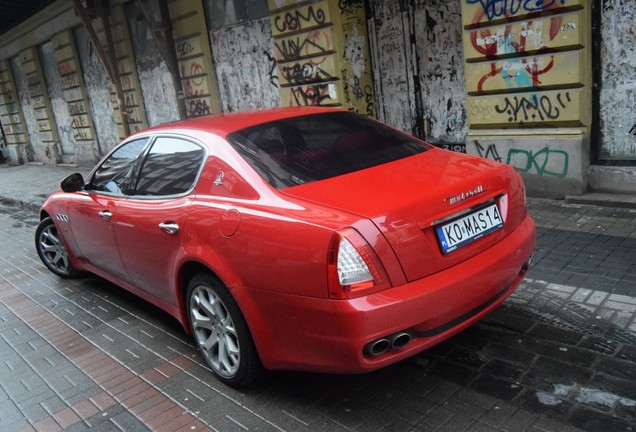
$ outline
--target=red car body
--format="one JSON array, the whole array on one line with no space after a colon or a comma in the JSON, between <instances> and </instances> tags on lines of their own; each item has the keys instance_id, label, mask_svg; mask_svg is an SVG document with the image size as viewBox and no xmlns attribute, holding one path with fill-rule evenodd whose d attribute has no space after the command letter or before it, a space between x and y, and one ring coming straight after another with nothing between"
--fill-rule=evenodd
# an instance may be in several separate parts
<instances>
[{"instance_id":1,"label":"red car body","mask_svg":"<svg viewBox=\"0 0 636 432\"><path fill-rule=\"evenodd\" d=\"M535 225L526 210L524 187L520 176L509 166L484 159L438 149L408 137L426 150L421 153L340 175L284 187L273 187L227 140L238 131L281 120L343 112L333 109L282 109L269 111L198 118L152 128L130 137L183 136L205 148L205 159L190 192L174 197L121 196L84 189L50 195L42 209L42 218L51 217L68 253L71 268L94 273L126 289L171 314L189 331L187 288L193 273L208 272L220 280L240 309L264 368L343 373L355 373L375 370L419 353L478 321L505 300L523 279L535 247ZM347 238L368 265L374 280L344 286L338 282L340 239ZM448 244L459 240L452 232L462 226L475 230L476 239L446 251L441 244L445 228ZM476 235L484 218L501 216L500 224L481 235ZM178 232L170 234L164 224L178 225Z\"/></svg>"}]
</instances>

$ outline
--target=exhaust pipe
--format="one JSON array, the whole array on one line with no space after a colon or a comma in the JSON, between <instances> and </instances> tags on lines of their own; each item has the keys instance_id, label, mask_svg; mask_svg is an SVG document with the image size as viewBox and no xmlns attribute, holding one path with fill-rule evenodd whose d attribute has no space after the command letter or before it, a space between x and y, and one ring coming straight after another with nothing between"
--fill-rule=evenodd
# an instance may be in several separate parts
<instances>
[{"instance_id":1,"label":"exhaust pipe","mask_svg":"<svg viewBox=\"0 0 636 432\"><path fill-rule=\"evenodd\" d=\"M528 271L532 263L535 253L534 251L529 258L524 264L522 267L523 272L524 271Z\"/></svg>"},{"instance_id":2,"label":"exhaust pipe","mask_svg":"<svg viewBox=\"0 0 636 432\"><path fill-rule=\"evenodd\" d=\"M390 336L389 339L392 349L400 349L407 345L411 341L412 337L410 333L406 332L399 332Z\"/></svg>"},{"instance_id":3,"label":"exhaust pipe","mask_svg":"<svg viewBox=\"0 0 636 432\"><path fill-rule=\"evenodd\" d=\"M405 331L401 331L384 338L377 339L366 344L363 350L364 354L373 356L375 357L383 354L390 350L397 350L406 346L412 339L412 334Z\"/></svg>"},{"instance_id":4,"label":"exhaust pipe","mask_svg":"<svg viewBox=\"0 0 636 432\"><path fill-rule=\"evenodd\" d=\"M387 338L382 338L370 342L366 345L364 349L364 353L374 356L378 356L383 354L388 351L391 346L391 342Z\"/></svg>"}]
</instances>

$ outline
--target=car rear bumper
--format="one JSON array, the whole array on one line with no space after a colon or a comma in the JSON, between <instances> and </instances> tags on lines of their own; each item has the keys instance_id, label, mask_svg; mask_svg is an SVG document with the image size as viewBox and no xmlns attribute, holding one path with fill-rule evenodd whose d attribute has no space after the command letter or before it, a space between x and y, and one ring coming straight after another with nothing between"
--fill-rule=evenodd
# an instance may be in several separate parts
<instances>
[{"instance_id":1,"label":"car rear bumper","mask_svg":"<svg viewBox=\"0 0 636 432\"><path fill-rule=\"evenodd\" d=\"M410 357L446 339L481 319L505 300L520 283L527 270L527 263L535 248L535 225L529 215L515 230L501 242L476 256L443 271L410 283L352 300L333 300L294 296L267 291L245 288L233 290L243 308L264 366L269 369L286 369L340 373L356 373L374 370ZM379 355L365 354L364 347L371 342L400 332L407 332L412 338L404 347L389 350Z\"/></svg>"}]
</instances>

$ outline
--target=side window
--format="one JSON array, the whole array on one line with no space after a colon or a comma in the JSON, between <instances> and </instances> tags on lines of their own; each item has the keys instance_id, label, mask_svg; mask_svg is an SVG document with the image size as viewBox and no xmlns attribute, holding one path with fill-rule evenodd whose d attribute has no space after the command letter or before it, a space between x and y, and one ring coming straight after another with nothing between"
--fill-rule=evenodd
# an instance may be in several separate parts
<instances>
[{"instance_id":1,"label":"side window","mask_svg":"<svg viewBox=\"0 0 636 432\"><path fill-rule=\"evenodd\" d=\"M182 194L187 192L192 188L205 154L204 149L198 145L182 139L169 137L159 137L152 146L144 162L135 191L135 195L165 196Z\"/></svg>"},{"instance_id":2,"label":"side window","mask_svg":"<svg viewBox=\"0 0 636 432\"><path fill-rule=\"evenodd\" d=\"M122 146L109 156L96 171L88 187L89 189L117 194L125 194L131 189L132 176L135 166L149 138L146 137L129 142Z\"/></svg>"}]
</instances>

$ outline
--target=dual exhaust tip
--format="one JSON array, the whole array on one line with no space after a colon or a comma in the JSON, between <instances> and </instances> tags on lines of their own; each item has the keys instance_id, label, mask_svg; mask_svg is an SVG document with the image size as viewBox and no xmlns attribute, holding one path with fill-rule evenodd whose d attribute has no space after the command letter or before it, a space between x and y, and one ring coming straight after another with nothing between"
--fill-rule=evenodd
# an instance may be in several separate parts
<instances>
[{"instance_id":1,"label":"dual exhaust tip","mask_svg":"<svg viewBox=\"0 0 636 432\"><path fill-rule=\"evenodd\" d=\"M411 333L405 331L401 331L386 337L374 340L366 344L363 351L367 355L373 356L375 357L383 354L390 350L396 350L404 347L413 340Z\"/></svg>"}]
</instances>

